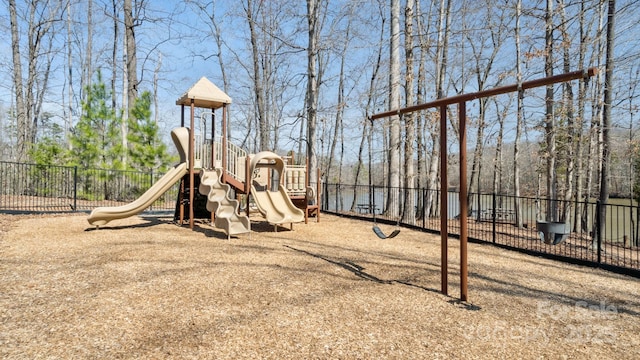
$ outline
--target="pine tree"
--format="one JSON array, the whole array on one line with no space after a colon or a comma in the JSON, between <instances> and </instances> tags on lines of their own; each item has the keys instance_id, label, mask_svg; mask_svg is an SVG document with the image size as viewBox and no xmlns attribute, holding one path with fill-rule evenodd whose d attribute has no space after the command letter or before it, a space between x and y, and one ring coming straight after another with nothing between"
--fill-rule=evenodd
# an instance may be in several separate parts
<instances>
[{"instance_id":1,"label":"pine tree","mask_svg":"<svg viewBox=\"0 0 640 360\"><path fill-rule=\"evenodd\" d=\"M42 118L42 123L39 128L39 134L36 141L29 150L28 154L31 161L38 165L67 165L69 160L69 154L66 147L64 139L64 129L58 124L52 121L52 114L45 113Z\"/></svg>"},{"instance_id":2,"label":"pine tree","mask_svg":"<svg viewBox=\"0 0 640 360\"><path fill-rule=\"evenodd\" d=\"M91 168L110 169L115 170L122 169L123 165L122 160L123 150L120 137L120 129L121 117L116 114L116 110L111 107L111 96L102 79L100 71L98 71L98 79L86 88L86 99L82 103L82 114L76 126L72 129L71 142L72 146L71 155L71 163L79 167L81 177L85 180L81 189L84 191L85 196L92 198L97 195L98 189L94 188L90 181L88 172ZM115 174L111 172L99 171L98 175L100 192L104 199L112 199L113 190L109 183L113 180Z\"/></svg>"},{"instance_id":3,"label":"pine tree","mask_svg":"<svg viewBox=\"0 0 640 360\"><path fill-rule=\"evenodd\" d=\"M98 71L98 79L86 88L86 98L82 104L82 114L72 133L71 139L72 147L72 157L74 164L84 168L121 169L123 151L119 137L119 129L121 117L116 115L116 111L110 106L111 96L107 90L102 78L100 71Z\"/></svg>"},{"instance_id":4,"label":"pine tree","mask_svg":"<svg viewBox=\"0 0 640 360\"><path fill-rule=\"evenodd\" d=\"M135 104L131 110L131 115L128 126L129 128L127 139L129 144L128 154L129 164L135 170L152 172L157 170L163 173L170 160L167 150L167 146L162 142L158 135L159 131L158 126L151 118L151 92L145 91L136 99Z\"/></svg>"}]
</instances>

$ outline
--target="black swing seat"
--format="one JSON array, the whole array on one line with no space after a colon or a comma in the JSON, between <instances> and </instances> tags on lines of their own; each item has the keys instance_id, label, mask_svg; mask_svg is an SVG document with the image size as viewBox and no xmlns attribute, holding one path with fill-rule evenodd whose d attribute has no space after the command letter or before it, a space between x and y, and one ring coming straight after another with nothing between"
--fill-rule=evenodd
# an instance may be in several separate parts
<instances>
[{"instance_id":1,"label":"black swing seat","mask_svg":"<svg viewBox=\"0 0 640 360\"><path fill-rule=\"evenodd\" d=\"M398 229L396 229L390 234L388 236L383 233L381 229L377 226L373 226L372 229L377 236L381 239L388 239L396 237L400 232L400 230Z\"/></svg>"}]
</instances>

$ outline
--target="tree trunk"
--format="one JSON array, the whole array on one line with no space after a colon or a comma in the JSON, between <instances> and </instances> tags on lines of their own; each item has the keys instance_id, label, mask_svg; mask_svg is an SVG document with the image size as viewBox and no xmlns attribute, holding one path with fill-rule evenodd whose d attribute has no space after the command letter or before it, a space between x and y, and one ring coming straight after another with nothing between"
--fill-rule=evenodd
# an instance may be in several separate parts
<instances>
[{"instance_id":1,"label":"tree trunk","mask_svg":"<svg viewBox=\"0 0 640 360\"><path fill-rule=\"evenodd\" d=\"M546 147L545 151L546 163L547 189L547 221L557 221L557 192L556 169L556 123L554 111L554 85L547 85L546 88L545 102L546 106L545 113L545 137ZM547 5L545 15L545 77L553 76L553 32L554 28L553 21L553 4L554 0L547 0Z\"/></svg>"},{"instance_id":2,"label":"tree trunk","mask_svg":"<svg viewBox=\"0 0 640 360\"><path fill-rule=\"evenodd\" d=\"M521 228L523 224L523 217L521 212L520 195L521 194L520 187L520 140L524 119L524 108L523 104L524 92L522 88L521 51L520 28L520 24L522 0L518 0L516 6L515 40L516 52L516 75L518 87L517 100L517 113L515 134L513 155L514 177L514 194L515 222L517 227Z\"/></svg>"},{"instance_id":3,"label":"tree trunk","mask_svg":"<svg viewBox=\"0 0 640 360\"><path fill-rule=\"evenodd\" d=\"M87 0L87 43L85 53L85 62L83 71L85 80L83 81L83 85L86 87L91 85L93 69L92 49L93 37L93 0Z\"/></svg>"},{"instance_id":4,"label":"tree trunk","mask_svg":"<svg viewBox=\"0 0 640 360\"><path fill-rule=\"evenodd\" d=\"M583 131L584 130L585 118L586 88L587 84L586 80L579 82L578 95L578 113L576 121L577 132L576 137L576 156L575 187L575 199L576 205L574 208L573 231L580 231L583 227L580 214L582 209L584 173L584 149L583 142L585 141ZM580 36L579 55L578 65L582 67L585 66L585 56L587 45L585 26L585 5L582 1L579 19Z\"/></svg>"},{"instance_id":5,"label":"tree trunk","mask_svg":"<svg viewBox=\"0 0 640 360\"><path fill-rule=\"evenodd\" d=\"M128 131L129 113L129 109L132 104L129 104L129 98L128 93L129 85L129 75L127 71L123 71L122 80L122 102L121 106L122 110L122 117L120 125L121 127L121 133L122 149L128 149ZM128 40L126 36L123 39L123 49L122 47L123 55L123 68L126 69L128 61ZM127 151L123 151L123 165L126 169L128 162Z\"/></svg>"},{"instance_id":6,"label":"tree trunk","mask_svg":"<svg viewBox=\"0 0 640 360\"><path fill-rule=\"evenodd\" d=\"M609 197L609 174L611 154L610 153L610 137L611 115L613 84L614 54L613 55L615 34L615 0L608 0L608 6L606 40L606 58L604 96L602 130L603 135L602 154L602 166L600 182L600 191L598 204L600 204L598 215L598 241L601 245L605 240L604 236L606 228L606 207Z\"/></svg>"},{"instance_id":7,"label":"tree trunk","mask_svg":"<svg viewBox=\"0 0 640 360\"><path fill-rule=\"evenodd\" d=\"M415 113L409 113L404 115L404 130L406 135L404 142L404 182L403 186L405 192L404 196L403 223L414 224L416 212L415 208L416 204L414 190L415 192L414 154L415 150L414 146L415 138ZM414 105L414 84L413 69L414 65L413 42L414 0L407 0L405 11L405 105L408 107Z\"/></svg>"},{"instance_id":8,"label":"tree trunk","mask_svg":"<svg viewBox=\"0 0 640 360\"><path fill-rule=\"evenodd\" d=\"M158 125L159 115L159 106L160 100L158 96L158 92L159 74L161 69L162 61L162 53L158 53L158 59L154 73L153 82L153 92L154 114L154 122L156 126Z\"/></svg>"},{"instance_id":9,"label":"tree trunk","mask_svg":"<svg viewBox=\"0 0 640 360\"><path fill-rule=\"evenodd\" d=\"M367 171L368 183L370 189L372 185L371 163L372 147L371 140L373 123L368 119L373 108L375 93L375 87L378 80L378 76L382 61L382 49L385 30L384 25L386 19L381 11L381 19L380 34L378 44L377 54L372 73L367 94L367 100L365 110L366 119L363 125L362 136L358 151L358 158L356 172L356 184L358 184L363 162L363 156L365 140L368 146L368 164L369 166ZM353 196L353 201L351 207L352 212L356 204L357 187L354 187ZM373 194L370 190L369 196L370 204L373 200Z\"/></svg>"},{"instance_id":10,"label":"tree trunk","mask_svg":"<svg viewBox=\"0 0 640 360\"><path fill-rule=\"evenodd\" d=\"M600 174L602 161L602 153L601 149L602 143L601 134L602 136L601 127L602 107L598 101L593 101L591 108L591 121L589 135L589 143L587 164L586 185L585 187L586 191L585 197L590 200L594 193L593 179L597 177L600 178ZM599 68L603 67L605 62L604 58L606 41L599 36L596 44L597 52L597 64ZM591 98L598 99L603 96L603 91L602 76L596 77L596 83L593 89ZM599 8L600 17L599 18L598 33L605 33L605 24L603 20L606 9L603 2ZM596 247L597 235L597 213L592 222L593 246ZM585 227L589 222L589 209L585 206L582 212L582 221Z\"/></svg>"},{"instance_id":11,"label":"tree trunk","mask_svg":"<svg viewBox=\"0 0 640 360\"><path fill-rule=\"evenodd\" d=\"M564 192L564 200L559 221L565 222L569 220L573 195L574 184L575 160L576 148L577 144L575 138L580 131L579 120L574 119L573 88L571 82L566 82L562 84L563 94L563 101L562 106L564 110L565 122L567 128L566 151L565 160L566 158L566 168ZM571 44L571 39L566 26L566 14L564 0L558 0L560 16L561 16L560 26L560 30L564 44ZM569 46L563 46L563 72L567 73L571 71L571 55L569 50Z\"/></svg>"},{"instance_id":12,"label":"tree trunk","mask_svg":"<svg viewBox=\"0 0 640 360\"><path fill-rule=\"evenodd\" d=\"M389 110L395 110L400 108L400 0L391 0L390 27L390 60L389 83ZM399 191L400 185L400 120L398 114L390 117L389 142L389 160L388 164L389 172L389 198L387 204L387 209L394 212L388 214L390 217L398 217L399 203L398 197L392 193Z\"/></svg>"},{"instance_id":13,"label":"tree trunk","mask_svg":"<svg viewBox=\"0 0 640 360\"><path fill-rule=\"evenodd\" d=\"M426 74L426 64L429 43L426 35L428 32L421 20L422 14L420 0L415 0L416 13L421 15L416 17L416 24L418 28L418 37L420 46L418 72L416 102L420 104L425 102ZM425 164L426 160L424 128L425 118L425 112L419 112L416 117L416 135L417 165L417 173L415 185L417 189L421 189L426 186L426 168ZM425 200L422 194L418 194L416 208L417 206L416 218L422 218L425 216Z\"/></svg>"},{"instance_id":14,"label":"tree trunk","mask_svg":"<svg viewBox=\"0 0 640 360\"><path fill-rule=\"evenodd\" d=\"M130 112L134 105L138 94L137 63L136 44L134 26L134 20L132 4L132 0L124 0L124 19L126 48L126 62L127 84L127 110L130 118L131 116Z\"/></svg>"},{"instance_id":15,"label":"tree trunk","mask_svg":"<svg viewBox=\"0 0 640 360\"><path fill-rule=\"evenodd\" d=\"M317 173L318 165L317 161L316 148L317 109L318 105L318 80L317 76L318 44L319 30L318 26L319 10L319 2L322 0L307 0L308 41L307 54L307 88L306 92L307 120L307 156L309 160L309 166L308 170L311 175Z\"/></svg>"},{"instance_id":16,"label":"tree trunk","mask_svg":"<svg viewBox=\"0 0 640 360\"><path fill-rule=\"evenodd\" d=\"M68 72L67 87L68 85L67 94L68 100L65 127L65 140L68 150L72 150L72 147L70 139L71 134L71 130L73 126L73 71L72 41L72 12L71 1L67 5L67 62Z\"/></svg>"},{"instance_id":17,"label":"tree trunk","mask_svg":"<svg viewBox=\"0 0 640 360\"><path fill-rule=\"evenodd\" d=\"M29 113L25 104L22 75L22 65L21 60L19 32L15 0L9 0L9 5L10 21L12 40L13 74L13 84L15 96L16 122L17 133L16 152L16 161L21 162L26 158L28 147L28 125Z\"/></svg>"},{"instance_id":18,"label":"tree trunk","mask_svg":"<svg viewBox=\"0 0 640 360\"><path fill-rule=\"evenodd\" d=\"M16 161L23 161L27 159L30 146L35 142L44 98L48 87L49 73L53 59L52 40L55 36L53 25L59 21L60 11L62 4L58 2L51 4L44 10L37 7L43 5L37 2L29 2L27 14L28 22L27 45L27 78L25 83L23 79L22 62L20 47L20 30L18 20L18 13L15 0L8 0L9 9L13 73L12 73L15 96L17 137L16 142ZM39 73L39 65L44 56L44 72ZM43 45L49 47L42 50Z\"/></svg>"},{"instance_id":19,"label":"tree trunk","mask_svg":"<svg viewBox=\"0 0 640 360\"><path fill-rule=\"evenodd\" d=\"M340 52L340 65L337 96L337 106L336 110L334 132L331 142L330 149L325 172L327 174L331 173L335 153L336 143L341 140L339 135L343 133L343 124L342 122L344 113L345 103L344 93L345 81L345 65L347 52L349 45L350 22L345 31L345 37L343 40L343 47ZM339 162L338 165L339 174L343 163ZM343 155L341 151L341 158ZM342 141L341 144L343 146Z\"/></svg>"},{"instance_id":20,"label":"tree trunk","mask_svg":"<svg viewBox=\"0 0 640 360\"><path fill-rule=\"evenodd\" d=\"M116 109L117 105L117 93L116 88L118 68L118 61L117 57L118 51L119 27L119 15L117 9L117 0L112 0L112 7L113 29L113 44L111 56L112 65L111 82L111 95L112 109Z\"/></svg>"}]
</instances>

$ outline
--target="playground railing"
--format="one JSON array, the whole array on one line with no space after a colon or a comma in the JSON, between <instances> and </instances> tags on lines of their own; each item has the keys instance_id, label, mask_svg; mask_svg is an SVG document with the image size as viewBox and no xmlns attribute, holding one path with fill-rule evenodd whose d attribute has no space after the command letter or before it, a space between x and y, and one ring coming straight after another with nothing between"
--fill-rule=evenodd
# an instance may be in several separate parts
<instances>
[{"instance_id":1,"label":"playground railing","mask_svg":"<svg viewBox=\"0 0 640 360\"><path fill-rule=\"evenodd\" d=\"M215 157L214 166L212 166L211 153L211 140L204 140L201 134L195 134L194 151L194 167L198 169L201 168L205 168L222 167L222 144L221 139L217 139L214 143L214 155ZM245 174L244 162L248 153L240 147L227 141L227 172L239 181L244 182Z\"/></svg>"},{"instance_id":2,"label":"playground railing","mask_svg":"<svg viewBox=\"0 0 640 360\"><path fill-rule=\"evenodd\" d=\"M287 191L290 196L305 196L306 190L305 182L306 180L306 165L286 165L285 170L285 175L283 179L283 183L284 187Z\"/></svg>"},{"instance_id":3,"label":"playground railing","mask_svg":"<svg viewBox=\"0 0 640 360\"><path fill-rule=\"evenodd\" d=\"M449 236L459 237L461 219L466 219L469 241L489 243L502 247L570 262L603 268L640 277L640 207L630 204L628 200L612 200L605 205L606 219L604 224L598 224L598 210L601 205L594 201L569 201L496 194L468 194L469 212L466 216L459 213L459 192L448 191L447 195ZM440 190L392 188L385 186L323 184L322 211L354 217L392 226L400 225L428 232L439 233L441 228L440 217ZM544 233L538 230L540 224L549 221L560 223L566 231L560 243L556 245L544 243Z\"/></svg>"}]
</instances>

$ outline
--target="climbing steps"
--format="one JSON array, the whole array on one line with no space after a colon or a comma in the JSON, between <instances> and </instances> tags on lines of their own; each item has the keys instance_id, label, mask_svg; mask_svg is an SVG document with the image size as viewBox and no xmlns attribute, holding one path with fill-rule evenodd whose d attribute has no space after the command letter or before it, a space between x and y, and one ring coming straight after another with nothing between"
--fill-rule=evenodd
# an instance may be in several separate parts
<instances>
[{"instance_id":1,"label":"climbing steps","mask_svg":"<svg viewBox=\"0 0 640 360\"><path fill-rule=\"evenodd\" d=\"M207 201L206 208L215 216L214 226L224 230L228 237L234 235L250 232L250 222L247 216L238 214L239 204L238 200L230 198L231 189L230 185L221 182L222 172L222 168L217 168L213 170L202 170L200 173L200 179L199 192L203 195L207 195Z\"/></svg>"}]
</instances>

